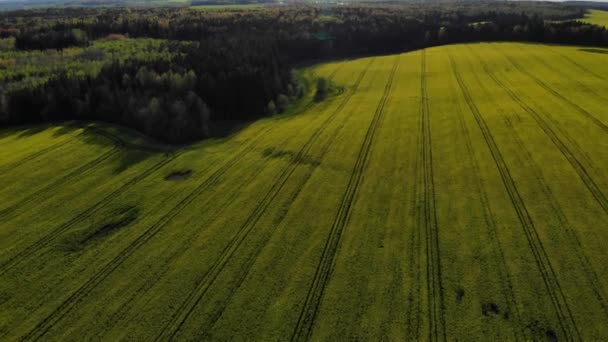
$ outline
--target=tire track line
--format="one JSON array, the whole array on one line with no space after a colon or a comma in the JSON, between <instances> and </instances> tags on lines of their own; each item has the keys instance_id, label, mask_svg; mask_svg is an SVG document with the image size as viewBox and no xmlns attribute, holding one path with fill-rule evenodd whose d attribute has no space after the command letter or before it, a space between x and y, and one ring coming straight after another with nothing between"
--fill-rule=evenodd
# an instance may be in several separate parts
<instances>
[{"instance_id":1,"label":"tire track line","mask_svg":"<svg viewBox=\"0 0 608 342\"><path fill-rule=\"evenodd\" d=\"M291 206L299 196L301 192L316 168L310 166L309 171L295 187L296 191L292 194L288 200L287 205L283 207L280 215L277 220L273 222L271 231L265 233L260 244L257 245L253 253L241 267L241 271L233 282L234 286L230 287L228 295L226 297L227 299L219 304L210 316L209 322L208 320L201 329L204 333L211 331L217 322L222 316L226 308L229 306L233 299L235 294L250 273L253 266L257 261L261 253L271 238L276 229L284 220L291 208ZM209 284L210 288L215 282L215 280Z\"/></svg>"},{"instance_id":2,"label":"tire track line","mask_svg":"<svg viewBox=\"0 0 608 342\"><path fill-rule=\"evenodd\" d=\"M77 224L88 218L109 204L116 198L123 193L174 160L178 155L174 154L162 160L143 172L137 175L121 186L93 205L74 217L60 225L46 235L6 261L0 264L0 276L4 274L22 262L26 258L30 256L38 250L48 245L60 234Z\"/></svg>"},{"instance_id":3,"label":"tire track line","mask_svg":"<svg viewBox=\"0 0 608 342\"><path fill-rule=\"evenodd\" d=\"M531 56L538 62L546 68L550 70L553 74L558 75L563 79L567 79L571 82L575 83L582 89L597 98L601 99L604 103L608 102L608 98L597 92L592 88L588 87L588 86L581 82L575 77L570 77L563 72L563 70L554 66L547 61L544 60L536 54L530 52L529 55Z\"/></svg>"},{"instance_id":4,"label":"tire track line","mask_svg":"<svg viewBox=\"0 0 608 342\"><path fill-rule=\"evenodd\" d=\"M262 251L269 241L276 229L283 221L291 209L292 205L298 197L312 176L316 166L311 166L295 187L295 192L293 192L284 206L279 210L280 214L273 222L272 229L263 236L262 243L258 245L251 257L247 259L238 276L235 282L235 286L231 287L229 295L227 296L228 300L221 303L221 305L217 308L209 321L202 330L207 331L212 330L216 323L221 317L228 306L232 301L234 295L238 289L250 273L253 266L257 261ZM342 130L351 117L346 117L340 124L336 131L322 147L317 160L323 160L337 136ZM397 57L396 64L399 60L399 57ZM378 125L382 125L381 121Z\"/></svg>"},{"instance_id":5,"label":"tire track line","mask_svg":"<svg viewBox=\"0 0 608 342\"><path fill-rule=\"evenodd\" d=\"M27 196L18 202L10 206L0 210L0 219L7 220L16 217L21 213L20 209L38 199L38 197L46 194L57 187L65 184L69 181L87 172L108 159L120 151L119 147L114 147L100 156L73 170L66 175L37 191Z\"/></svg>"},{"instance_id":6,"label":"tire track line","mask_svg":"<svg viewBox=\"0 0 608 342\"><path fill-rule=\"evenodd\" d=\"M114 312L111 318L104 323L105 329L94 335L98 338L110 329L116 325L116 323L123 319L131 308L136 298L141 296L151 290L162 277L171 269L167 266L171 264L171 260L174 260L180 257L188 251L188 248L183 248L172 252L167 260L169 260L163 264L167 267L159 271L154 273L150 279L141 286L116 310ZM212 217L209 221L212 225L228 207L239 197L240 193L237 191L233 191L226 202ZM265 163L242 182L243 186L247 184L258 176L264 169L266 165ZM200 206L204 207L210 202L211 198L205 198L204 203ZM335 75L339 68L330 73L331 77ZM309 103L306 108L311 107L313 103ZM283 143L285 143L293 136L291 136ZM102 131L98 134L106 133Z\"/></svg>"},{"instance_id":7,"label":"tire track line","mask_svg":"<svg viewBox=\"0 0 608 342\"><path fill-rule=\"evenodd\" d=\"M4 173L22 165L43 155L53 151L70 143L76 138L82 135L84 133L79 133L79 134L62 142L57 143L42 149L27 156L22 159L6 165L0 167L0 173Z\"/></svg>"},{"instance_id":8,"label":"tire track line","mask_svg":"<svg viewBox=\"0 0 608 342\"><path fill-rule=\"evenodd\" d=\"M600 188L589 174L586 168L558 136L548 123L532 108L507 86L490 72L489 73L490 77L504 90L508 93L511 98L526 112L533 118L562 154L566 158L585 185L602 208L607 215L608 213L608 199L601 190ZM569 137L565 132L561 132L565 137Z\"/></svg>"},{"instance_id":9,"label":"tire track line","mask_svg":"<svg viewBox=\"0 0 608 342\"><path fill-rule=\"evenodd\" d=\"M408 259L413 261L409 263L408 272L414 279L411 291L408 296L406 310L408 318L407 331L408 338L417 340L421 339L421 297L422 269L421 252L423 249L421 245L422 234L421 229L417 229L423 221L422 210L418 209L423 207L423 196L419 195L424 191L423 153L423 149L419 147L423 146L422 127L422 117L420 114L420 105L423 99L420 99L418 117L418 133L416 141L417 150L414 174L416 180L411 201L412 205L410 211L410 216L414 217L416 226L411 230L409 247L408 252ZM421 68L420 72L421 84L424 76ZM421 91L420 97L424 96ZM421 59L423 53L421 49Z\"/></svg>"},{"instance_id":10,"label":"tire track line","mask_svg":"<svg viewBox=\"0 0 608 342\"><path fill-rule=\"evenodd\" d=\"M606 133L608 133L608 126L592 114L553 89L540 79L531 73L520 65L510 56L501 51L501 53L518 71L532 79L533 81L554 97L568 104L577 111L601 129Z\"/></svg>"},{"instance_id":11,"label":"tire track line","mask_svg":"<svg viewBox=\"0 0 608 342\"><path fill-rule=\"evenodd\" d=\"M151 279L138 288L120 308L115 311L110 320L106 322L104 326L109 327L114 327L116 323L123 319L132 306L133 301L138 297L152 289L161 278L166 275L170 268L166 267L159 272L155 273ZM229 208L240 195L239 191L233 191L224 205L213 215L208 224L212 225L220 218L222 213ZM254 179L265 169L266 164L265 163L242 182L243 186L250 183ZM170 256L168 260L165 264L170 265L171 261L181 257L189 249L183 248L173 252ZM331 72L328 78L332 79L342 66L341 64ZM305 108L296 113L304 112L308 108L315 104L312 102L305 106ZM110 329L105 329L94 336L99 337ZM210 202L210 198L207 198L202 206L203 208ZM285 145L293 136L292 134L284 143Z\"/></svg>"},{"instance_id":12,"label":"tire track line","mask_svg":"<svg viewBox=\"0 0 608 342\"><path fill-rule=\"evenodd\" d=\"M456 64L451 55L449 56L453 72L457 80L465 100L475 119L480 129L494 160L498 170L525 234L529 245L534 256L538 268L541 273L546 290L551 300L559 322L562 331L567 340L577 339L581 339L580 333L558 281L554 270L537 231L533 221L517 188L514 181L490 130L473 100L457 69Z\"/></svg>"},{"instance_id":13,"label":"tire track line","mask_svg":"<svg viewBox=\"0 0 608 342\"><path fill-rule=\"evenodd\" d=\"M419 194L422 198L422 222L419 222L419 227L424 227L425 236L426 272L426 283L428 300L429 340L447 340L445 321L445 311L442 279L439 234L435 205L435 193L432 157L432 139L430 113L428 98L428 93L426 59L426 50L422 50L420 91L421 91L419 114L421 118L421 131L422 143L419 147L421 151L423 175L421 182L423 186L423 193Z\"/></svg>"},{"instance_id":14,"label":"tire track line","mask_svg":"<svg viewBox=\"0 0 608 342\"><path fill-rule=\"evenodd\" d=\"M190 249L186 248L181 248L172 252L163 264L165 267L161 270L156 272L137 289L131 295L112 315L110 319L104 323L105 329L97 334L95 338L102 339L102 335L126 317L127 313L132 307L134 302L138 297L142 297L150 291L171 269L172 261L180 258ZM218 211L213 215L209 221L208 225L213 225L216 220L222 217L222 215L242 194L238 191L232 191L228 198ZM256 170L246 177L243 178L239 188L241 188L255 179L265 168L266 164L263 164ZM201 207L206 207L213 198L207 197Z\"/></svg>"},{"instance_id":15,"label":"tire track line","mask_svg":"<svg viewBox=\"0 0 608 342\"><path fill-rule=\"evenodd\" d=\"M572 153L547 122L532 108L516 94L499 80L492 73L488 74L493 78L495 82L501 86L518 105L532 117L545 133L574 169L587 188L591 193L597 202L602 208L607 215L608 213L608 199L597 184L590 175L583 163ZM568 140L572 140L566 132L561 132ZM512 65L519 69L512 59L508 59Z\"/></svg>"},{"instance_id":16,"label":"tire track line","mask_svg":"<svg viewBox=\"0 0 608 342\"><path fill-rule=\"evenodd\" d=\"M505 122L512 132L511 135L522 153L524 154L536 181L541 185L541 190L543 194L547 199L552 211L569 238L574 242L571 245L582 268L589 284L605 314L608 314L608 305L606 301L606 296L603 290L598 276L585 252L578 236L574 230L572 225L564 213L561 207L556 200L547 184L545 184L539 171L539 167L534 161L530 153L525 146L519 135L516 131L510 119L505 117Z\"/></svg>"},{"instance_id":17,"label":"tire track line","mask_svg":"<svg viewBox=\"0 0 608 342\"><path fill-rule=\"evenodd\" d=\"M369 63L358 77L350 92L346 95L344 99L336 109L321 125L308 140L298 153L283 171L261 201L223 250L212 266L208 269L197 283L196 287L190 292L188 296L173 315L172 319L167 323L155 340L173 340L187 320L191 315L198 304L232 257L253 229L268 207L280 192L297 167L300 161L306 157L308 152L320 136L331 123L345 107L357 90L362 80L375 59L371 59Z\"/></svg>"},{"instance_id":18,"label":"tire track line","mask_svg":"<svg viewBox=\"0 0 608 342\"><path fill-rule=\"evenodd\" d=\"M594 76L599 79L603 81L608 81L608 79L607 79L599 74L579 63L573 59L566 55L554 49L549 46L547 46L547 48L568 61L572 64L576 66L581 70L589 74Z\"/></svg>"},{"instance_id":19,"label":"tire track line","mask_svg":"<svg viewBox=\"0 0 608 342\"><path fill-rule=\"evenodd\" d=\"M202 193L217 182L220 177L229 169L238 162L253 149L256 141L270 131L272 126L262 132L249 144L240 152L231 158L210 176L203 181L186 196L181 201L158 220L133 241L113 259L104 266L74 292L45 318L40 322L28 333L21 340L30 340L39 339L45 335L52 327L57 322L73 309L76 304L80 301L93 289L140 247L146 243L178 215Z\"/></svg>"},{"instance_id":20,"label":"tire track line","mask_svg":"<svg viewBox=\"0 0 608 342\"><path fill-rule=\"evenodd\" d=\"M398 58L397 56L382 97L378 105L373 118L369 126L362 144L348 184L322 253L321 258L298 320L291 339L293 341L298 341L310 339L314 325L325 289L335 265L342 234L350 218L357 196L375 136L381 123L385 105L392 89Z\"/></svg>"},{"instance_id":21,"label":"tire track line","mask_svg":"<svg viewBox=\"0 0 608 342\"><path fill-rule=\"evenodd\" d=\"M476 193L480 194L480 199L484 220L493 245L494 257L499 264L497 272L499 277L502 288L503 299L507 305L507 312L514 312L516 323L521 325L522 320L513 289L513 281L507 266L506 257L498 235L498 229L496 224L495 217L490 205L490 201L488 197L480 170L479 162L475 155L472 141L469 129L467 127L462 111L458 108L456 111L459 125L463 133L466 148L469 161L473 167L473 176L475 189ZM515 340L520 340L522 331L514 330Z\"/></svg>"},{"instance_id":22,"label":"tire track line","mask_svg":"<svg viewBox=\"0 0 608 342\"><path fill-rule=\"evenodd\" d=\"M514 128L511 121L506 116L507 126L512 130L511 134L519 147L519 150L523 152L532 168L533 173L542 190L558 220L570 239L575 242L572 247L576 252L578 260L582 267L594 293L605 314L608 314L608 304L606 295L603 290L598 276L585 252L578 236L549 188L543 181L542 176L539 172L540 169L533 159L530 153ZM526 112L530 114L545 133L552 140L561 141L555 134L550 131L551 129L536 112L524 102L490 70L486 62L469 47L476 58L480 62L485 73L516 103ZM564 151L571 153L562 141L560 146L555 145L562 153L562 155L568 159L565 155ZM543 125L539 122L543 121ZM544 128L548 128L547 132Z\"/></svg>"}]
</instances>

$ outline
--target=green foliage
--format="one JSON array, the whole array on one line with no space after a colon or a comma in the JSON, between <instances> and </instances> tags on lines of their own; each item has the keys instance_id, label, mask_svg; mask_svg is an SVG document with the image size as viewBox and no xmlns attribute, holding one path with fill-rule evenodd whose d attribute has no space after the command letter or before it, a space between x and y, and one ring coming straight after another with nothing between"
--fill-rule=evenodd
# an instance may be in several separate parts
<instances>
[{"instance_id":1,"label":"green foliage","mask_svg":"<svg viewBox=\"0 0 608 342\"><path fill-rule=\"evenodd\" d=\"M174 56L167 46L165 40L149 39L97 40L88 48L68 48L60 52L52 50L40 51L0 50L0 87L9 90L30 89L42 84L60 71L65 72L68 76L77 78L92 77L96 76L103 66L115 61L124 61L128 59L142 61L171 60Z\"/></svg>"},{"instance_id":2,"label":"green foliage","mask_svg":"<svg viewBox=\"0 0 608 342\"><path fill-rule=\"evenodd\" d=\"M316 91L314 96L314 100L318 102L319 102L325 99L328 95L330 91L330 81L327 79L323 77L318 77L316 80Z\"/></svg>"},{"instance_id":3,"label":"green foliage","mask_svg":"<svg viewBox=\"0 0 608 342\"><path fill-rule=\"evenodd\" d=\"M268 112L285 113L291 105L304 95L305 90L290 69L298 63L363 54L386 54L457 42L501 40L534 41L601 46L608 45L608 33L601 27L574 22L554 23L546 19L573 19L583 14L580 8L555 4L491 4L466 2L446 5L367 6L363 5L331 6L270 7L255 11L226 10L213 12L167 9L72 8L17 12L0 16L0 37L13 37L15 47L20 50L39 49L29 52L12 49L8 40L5 51L0 51L0 87L8 99L3 121L13 125L59 119L90 118L126 125L144 132L153 132L154 137L175 142L178 136L206 136L201 113L193 109L198 100L186 103L186 93L193 92L213 111L213 119L226 122L256 119ZM158 127L154 128L141 117L154 97L160 102L161 111L151 116ZM316 94L318 101L334 90L330 85ZM272 99L277 106L270 112L267 103ZM146 67L140 76L136 71L142 66ZM104 67L112 69L99 76ZM161 39L133 38L128 37L155 37ZM297 105L290 108L298 113Z\"/></svg>"},{"instance_id":4,"label":"green foliage","mask_svg":"<svg viewBox=\"0 0 608 342\"><path fill-rule=\"evenodd\" d=\"M13 37L10 37L6 38L0 39L0 52L3 51L9 51L15 49L15 38Z\"/></svg>"},{"instance_id":5,"label":"green foliage","mask_svg":"<svg viewBox=\"0 0 608 342\"><path fill-rule=\"evenodd\" d=\"M272 115L276 114L277 110L277 108L274 101L272 100L267 104L266 111L267 115L273 116Z\"/></svg>"},{"instance_id":6,"label":"green foliage","mask_svg":"<svg viewBox=\"0 0 608 342\"><path fill-rule=\"evenodd\" d=\"M290 100L289 99L286 95L282 94L279 94L277 98L276 106L279 113L281 113L285 112L288 108L290 104Z\"/></svg>"}]
</instances>

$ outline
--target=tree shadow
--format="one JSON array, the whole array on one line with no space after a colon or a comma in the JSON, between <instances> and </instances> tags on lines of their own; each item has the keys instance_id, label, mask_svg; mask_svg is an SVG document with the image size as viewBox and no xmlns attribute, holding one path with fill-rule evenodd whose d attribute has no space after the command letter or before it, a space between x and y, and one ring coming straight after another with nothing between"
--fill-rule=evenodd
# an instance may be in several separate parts
<instances>
[{"instance_id":1,"label":"tree shadow","mask_svg":"<svg viewBox=\"0 0 608 342\"><path fill-rule=\"evenodd\" d=\"M608 54L608 49L590 48L581 48L577 50L579 51L591 53Z\"/></svg>"},{"instance_id":2,"label":"tree shadow","mask_svg":"<svg viewBox=\"0 0 608 342\"><path fill-rule=\"evenodd\" d=\"M53 133L52 137L58 137L71 133L76 129L83 128L83 125L79 123L75 122L69 122L57 127Z\"/></svg>"},{"instance_id":3,"label":"tree shadow","mask_svg":"<svg viewBox=\"0 0 608 342\"><path fill-rule=\"evenodd\" d=\"M43 132L49 129L56 128L51 137L57 137L73 132L75 129L83 127L83 126L73 122L66 122L64 123L48 123L29 125L10 126L1 128L0 131L0 139L10 137L8 136L15 135L19 139L27 138Z\"/></svg>"},{"instance_id":4,"label":"tree shadow","mask_svg":"<svg viewBox=\"0 0 608 342\"><path fill-rule=\"evenodd\" d=\"M211 130L213 134L206 139L196 142L180 145L171 145L160 142L137 131L126 127L102 122L78 121L55 122L36 125L8 127L0 131L0 137L15 135L19 138L26 138L53 128L51 136L56 137L73 134L76 141L89 145L93 145L107 149L118 148L111 158L112 162L117 164L112 173L114 175L119 174L132 167L142 163L152 158L157 158L161 156L167 157L179 151L183 152L189 150L201 149L207 146L231 140L240 132L260 120L232 120L228 121L214 122ZM75 130L82 130L81 134L75 134Z\"/></svg>"},{"instance_id":5,"label":"tree shadow","mask_svg":"<svg viewBox=\"0 0 608 342\"><path fill-rule=\"evenodd\" d=\"M16 133L13 128L3 128L1 129L0 130L0 139L3 139L8 137L12 135L15 135Z\"/></svg>"},{"instance_id":6,"label":"tree shadow","mask_svg":"<svg viewBox=\"0 0 608 342\"><path fill-rule=\"evenodd\" d=\"M69 121L71 122L43 124L31 126L21 126L9 127L0 131L0 138L3 138L15 135L17 139L23 139L34 136L47 130L52 129L51 137L56 138L66 135L73 134L75 135L68 140L74 139L74 142L83 143L87 145L93 145L107 149L118 149L111 159L117 161L117 165L112 174L119 174L126 170L151 158L161 155L167 156L181 148L180 146L172 146L161 143L130 129L105 123ZM82 132L79 134L74 134L78 129ZM48 147L48 146L40 146L41 149Z\"/></svg>"},{"instance_id":7,"label":"tree shadow","mask_svg":"<svg viewBox=\"0 0 608 342\"><path fill-rule=\"evenodd\" d=\"M35 135L44 131L49 128L47 125L43 125L45 126L35 126L19 131L17 138L26 138Z\"/></svg>"},{"instance_id":8,"label":"tree shadow","mask_svg":"<svg viewBox=\"0 0 608 342\"><path fill-rule=\"evenodd\" d=\"M210 135L208 138L213 139L224 139L234 135L250 126L256 120L223 120L221 121L215 121L210 123L209 127Z\"/></svg>"},{"instance_id":9,"label":"tree shadow","mask_svg":"<svg viewBox=\"0 0 608 342\"><path fill-rule=\"evenodd\" d=\"M111 175L117 175L133 167L152 159L149 166L144 165L141 167L148 168L154 163L163 160L179 150L185 149L189 146L177 146L167 145L154 140L140 133L124 127L104 123L90 122L68 121L70 122L48 123L31 126L18 126L3 128L0 132L0 138L13 136L17 139L24 139L44 132L51 133L46 136L53 138L40 143L33 155L24 157L27 159L35 155L38 159L48 151L55 150L59 147L74 144L80 145L82 149L86 150L88 146L95 146L95 150L101 150L100 155L110 152L109 158L103 160L101 165L111 166ZM53 139L68 135L60 142ZM78 158L77 154L74 158ZM83 164L87 162L83 160Z\"/></svg>"},{"instance_id":10,"label":"tree shadow","mask_svg":"<svg viewBox=\"0 0 608 342\"><path fill-rule=\"evenodd\" d=\"M114 158L118 161L117 167L113 170L113 174L119 174L128 169L149 159L162 155L167 156L177 151L179 147L163 144L128 128L112 125L96 123L89 123L84 126L84 131L82 137L86 143L100 145L117 148L119 150Z\"/></svg>"}]
</instances>

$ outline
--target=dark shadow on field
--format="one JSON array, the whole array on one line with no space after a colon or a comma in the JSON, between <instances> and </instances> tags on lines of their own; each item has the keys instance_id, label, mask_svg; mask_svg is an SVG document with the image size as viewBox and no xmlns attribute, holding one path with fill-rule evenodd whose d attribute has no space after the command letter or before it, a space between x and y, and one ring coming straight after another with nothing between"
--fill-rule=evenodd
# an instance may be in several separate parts
<instances>
[{"instance_id":1,"label":"dark shadow on field","mask_svg":"<svg viewBox=\"0 0 608 342\"><path fill-rule=\"evenodd\" d=\"M37 127L32 127L22 130L18 133L18 138L26 138L35 135L44 131L49 128L45 126L35 126Z\"/></svg>"},{"instance_id":2,"label":"dark shadow on field","mask_svg":"<svg viewBox=\"0 0 608 342\"><path fill-rule=\"evenodd\" d=\"M17 134L14 129L10 128L5 128L0 130L0 139L6 138L12 135L13 135Z\"/></svg>"},{"instance_id":3,"label":"dark shadow on field","mask_svg":"<svg viewBox=\"0 0 608 342\"><path fill-rule=\"evenodd\" d=\"M72 231L57 243L57 247L64 252L73 253L77 253L82 251L91 245L103 242L108 237L122 229L126 229L136 223L140 217L141 211L137 206L125 206L113 210L108 216L103 218L97 222L83 229Z\"/></svg>"},{"instance_id":4,"label":"dark shadow on field","mask_svg":"<svg viewBox=\"0 0 608 342\"><path fill-rule=\"evenodd\" d=\"M607 54L608 54L608 49L590 48L582 48L577 50L579 51L592 53Z\"/></svg>"},{"instance_id":5,"label":"dark shadow on field","mask_svg":"<svg viewBox=\"0 0 608 342\"><path fill-rule=\"evenodd\" d=\"M126 170L151 158L161 155L167 156L176 151L178 147L167 145L154 140L139 133L124 127L105 124L91 123L83 125L84 131L82 137L85 143L117 148L119 149L118 153L113 158L118 160L118 166L113 170L113 174L119 174Z\"/></svg>"},{"instance_id":6,"label":"dark shadow on field","mask_svg":"<svg viewBox=\"0 0 608 342\"><path fill-rule=\"evenodd\" d=\"M293 163L300 165L308 165L314 167L318 167L321 163L321 161L312 157L313 156L305 155L300 156L295 152L272 147L270 147L261 152L264 158L273 159L284 159L288 160Z\"/></svg>"},{"instance_id":7,"label":"dark shadow on field","mask_svg":"<svg viewBox=\"0 0 608 342\"><path fill-rule=\"evenodd\" d=\"M209 127L210 135L209 139L222 139L227 138L234 135L240 131L245 129L256 121L250 120L224 120L222 121L215 121L210 123Z\"/></svg>"},{"instance_id":8,"label":"dark shadow on field","mask_svg":"<svg viewBox=\"0 0 608 342\"><path fill-rule=\"evenodd\" d=\"M71 122L72 123L66 123L60 126L54 131L53 136L54 137L58 137L67 134L72 133L74 130L83 127L80 124Z\"/></svg>"},{"instance_id":9,"label":"dark shadow on field","mask_svg":"<svg viewBox=\"0 0 608 342\"><path fill-rule=\"evenodd\" d=\"M57 128L53 133L52 137L58 137L69 133L82 126L80 126L72 122L65 122L67 123L55 124L47 124L49 123L32 125L22 126L13 126L7 127L0 129L0 139L13 135L14 135L18 138L27 138L33 136L42 132L49 129Z\"/></svg>"},{"instance_id":10,"label":"dark shadow on field","mask_svg":"<svg viewBox=\"0 0 608 342\"><path fill-rule=\"evenodd\" d=\"M4 137L15 135L19 138L26 138L53 128L52 137L59 137L68 134L72 134L76 131L81 131L81 134L74 134L73 141L90 145L100 146L109 150L116 147L118 150L109 160L118 161L117 165L112 174L118 174L133 166L145 161L160 154L167 155L176 151L179 147L167 145L163 144L132 130L122 127L103 123L70 121L68 122L27 126L13 127L0 131L0 137ZM40 150L54 144L50 141L48 146L40 146Z\"/></svg>"}]
</instances>

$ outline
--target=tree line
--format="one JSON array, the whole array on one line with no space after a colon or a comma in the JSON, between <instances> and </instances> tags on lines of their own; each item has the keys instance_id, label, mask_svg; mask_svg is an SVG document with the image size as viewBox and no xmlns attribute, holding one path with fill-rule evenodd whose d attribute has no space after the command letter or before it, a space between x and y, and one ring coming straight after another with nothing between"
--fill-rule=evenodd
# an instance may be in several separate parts
<instances>
[{"instance_id":1,"label":"tree line","mask_svg":"<svg viewBox=\"0 0 608 342\"><path fill-rule=\"evenodd\" d=\"M98 76L81 79L59 74L42 86L13 92L2 92L0 99L0 124L6 125L64 119L93 119L123 124L165 141L179 143L200 139L209 135L210 121L249 120L285 110L289 103L303 94L293 70L294 65L311 61L368 54L396 53L435 45L477 41L521 41L608 46L608 33L605 28L574 21L562 21L581 17L585 10L576 6L546 3L464 3L447 5L399 5L315 7L311 6L275 7L252 11L235 10L199 11L180 9L136 9L112 8L52 9L16 12L11 15L0 15L0 33L15 38L17 49L62 49L70 45L86 45L93 40L117 34L133 37L147 37L192 42L187 44L168 43L168 47L176 57L170 61L122 62L115 61L103 68ZM326 87L323 81L316 86Z\"/></svg>"}]
</instances>

